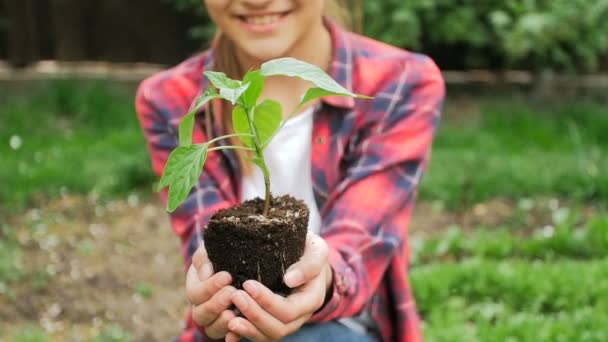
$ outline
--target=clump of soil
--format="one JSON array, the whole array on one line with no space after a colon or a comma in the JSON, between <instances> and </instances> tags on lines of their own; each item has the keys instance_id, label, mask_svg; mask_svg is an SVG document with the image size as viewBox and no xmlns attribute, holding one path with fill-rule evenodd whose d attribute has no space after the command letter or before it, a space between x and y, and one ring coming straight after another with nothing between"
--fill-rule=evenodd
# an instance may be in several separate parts
<instances>
[{"instance_id":1,"label":"clump of soil","mask_svg":"<svg viewBox=\"0 0 608 342\"><path fill-rule=\"evenodd\" d=\"M289 289L283 282L283 276L288 267L300 259L304 250L309 214L308 209L304 202L287 195L272 198L268 216L263 216L264 201L258 198L244 202L240 205L219 211L211 217L208 227L204 230L203 237L208 256L216 272L224 270L230 273L233 277L233 286L240 289L245 281L251 279L259 281L274 292L287 294Z\"/></svg>"}]
</instances>

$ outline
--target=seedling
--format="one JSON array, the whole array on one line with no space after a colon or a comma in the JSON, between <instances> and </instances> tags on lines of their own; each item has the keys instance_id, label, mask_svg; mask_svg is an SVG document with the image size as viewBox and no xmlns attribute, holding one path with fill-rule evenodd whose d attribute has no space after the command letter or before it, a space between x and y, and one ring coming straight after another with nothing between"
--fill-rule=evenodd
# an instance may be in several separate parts
<instances>
[{"instance_id":1,"label":"seedling","mask_svg":"<svg viewBox=\"0 0 608 342\"><path fill-rule=\"evenodd\" d=\"M214 151L225 149L240 149L252 152L253 156L249 160L260 168L263 174L265 183L265 198L263 215L267 217L270 204L271 195L270 186L270 175L265 161L263 152L284 123L301 109L303 105L313 100L326 96L345 96L359 98L369 98L365 96L355 94L344 88L318 67L293 58L280 58L262 64L260 70L251 70L244 75L243 80L234 80L227 77L224 73L205 70L204 74L213 86L208 88L204 94L195 99L194 108L182 120L179 127L179 146L170 154L159 186L159 190L169 186L167 211L172 212L185 200L201 175L208 153ZM194 144L192 138L195 115L204 105L214 99L223 99L231 102L234 107L232 114L232 122L235 133L218 137L204 143ZM281 76L297 77L312 82L315 86L307 90L294 110L283 122L282 108L280 103L270 98L258 103L266 77ZM218 141L237 136L245 146L234 146L230 145L214 146Z\"/></svg>"}]
</instances>

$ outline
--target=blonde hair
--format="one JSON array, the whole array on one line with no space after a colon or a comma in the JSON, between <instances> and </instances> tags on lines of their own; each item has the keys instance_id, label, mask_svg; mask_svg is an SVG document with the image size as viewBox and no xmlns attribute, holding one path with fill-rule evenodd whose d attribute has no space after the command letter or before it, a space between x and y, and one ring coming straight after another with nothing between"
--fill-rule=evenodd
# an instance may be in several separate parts
<instances>
[{"instance_id":1,"label":"blonde hair","mask_svg":"<svg viewBox=\"0 0 608 342\"><path fill-rule=\"evenodd\" d=\"M351 7L347 4L348 0L326 0L324 15L342 27L359 32L361 31L362 21L360 0L355 0ZM223 72L229 77L233 79L242 79L245 72L242 68L237 59L234 43L224 35L218 32L215 39L215 51L214 70ZM231 121L233 106L226 101L219 102L215 101L210 105L211 115L206 115L207 138L212 139L211 120L218 123L221 130L225 134L233 134ZM237 156L240 168L243 174L250 174L252 168L251 164L247 162L247 158L252 156L247 151L239 150L234 150ZM238 138L230 138L230 144L234 145L243 146ZM353 23L351 12L353 12L357 22Z\"/></svg>"}]
</instances>

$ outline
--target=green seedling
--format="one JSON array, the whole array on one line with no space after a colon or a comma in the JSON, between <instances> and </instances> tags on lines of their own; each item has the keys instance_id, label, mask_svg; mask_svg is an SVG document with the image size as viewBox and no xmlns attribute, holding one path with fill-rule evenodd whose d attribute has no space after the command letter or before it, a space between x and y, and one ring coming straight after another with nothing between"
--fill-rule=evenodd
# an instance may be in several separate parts
<instances>
[{"instance_id":1,"label":"green seedling","mask_svg":"<svg viewBox=\"0 0 608 342\"><path fill-rule=\"evenodd\" d=\"M344 88L318 67L292 58L280 58L263 63L259 70L251 70L244 75L243 80L234 80L227 77L224 73L205 70L204 74L213 86L208 88L204 94L195 99L194 108L182 120L179 127L179 146L170 154L159 185L159 190L169 186L167 211L172 212L185 200L201 175L208 153L214 151L226 149L239 149L252 152L253 156L249 160L261 169L265 182L265 194L264 217L268 214L270 203L270 175L265 161L263 152L284 123L301 109L303 105L313 100L326 96L345 96L359 98L368 98L370 97L355 94ZM232 123L235 133L214 138L205 143L194 144L192 140L195 114L206 104L213 99L221 99L229 101L234 107L232 114ZM294 110L283 121L282 106L278 101L267 99L257 103L263 89L265 79L273 76L283 76L296 77L312 82L315 86L307 90ZM217 142L236 136L242 141L244 146L214 146Z\"/></svg>"}]
</instances>

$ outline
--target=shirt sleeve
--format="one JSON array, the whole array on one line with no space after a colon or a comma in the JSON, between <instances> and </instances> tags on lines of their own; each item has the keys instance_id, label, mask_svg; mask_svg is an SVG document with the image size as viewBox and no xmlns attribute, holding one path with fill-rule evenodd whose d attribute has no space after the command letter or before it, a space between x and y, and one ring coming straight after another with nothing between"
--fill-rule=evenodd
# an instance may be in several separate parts
<instances>
[{"instance_id":1,"label":"shirt sleeve","mask_svg":"<svg viewBox=\"0 0 608 342\"><path fill-rule=\"evenodd\" d=\"M188 109L187 105L177 103L176 98L170 98L166 93L172 88L147 79L142 83L137 92L135 105L139 121L142 128L149 153L154 173L159 177L161 177L169 155L178 145L178 125L180 119ZM192 255L198 246L200 239L197 234L206 224L212 215L218 210L231 205L224 197L219 189L216 179L210 176L209 172L203 172L198 182L185 201L170 216L171 226L182 242L182 252L186 267L190 265ZM168 187L159 192L162 203L166 207L168 195ZM208 159L205 170L212 166L212 161Z\"/></svg>"},{"instance_id":2,"label":"shirt sleeve","mask_svg":"<svg viewBox=\"0 0 608 342\"><path fill-rule=\"evenodd\" d=\"M361 132L356 147L345 157L348 161L344 178L328 197L328 207L324 209L323 236L330 248L329 261L334 271L333 289L330 298L320 310L310 319L314 322L325 321L354 316L361 312L378 288L393 257L398 253L408 255L407 230L418 186L429 159L432 141L439 119L445 92L444 83L437 66L427 57L419 68L405 67L399 78L384 91L375 95L377 100L386 102L387 106L380 106L376 103L372 103L366 117L374 117ZM378 107L386 109L376 113L372 111Z\"/></svg>"}]
</instances>

